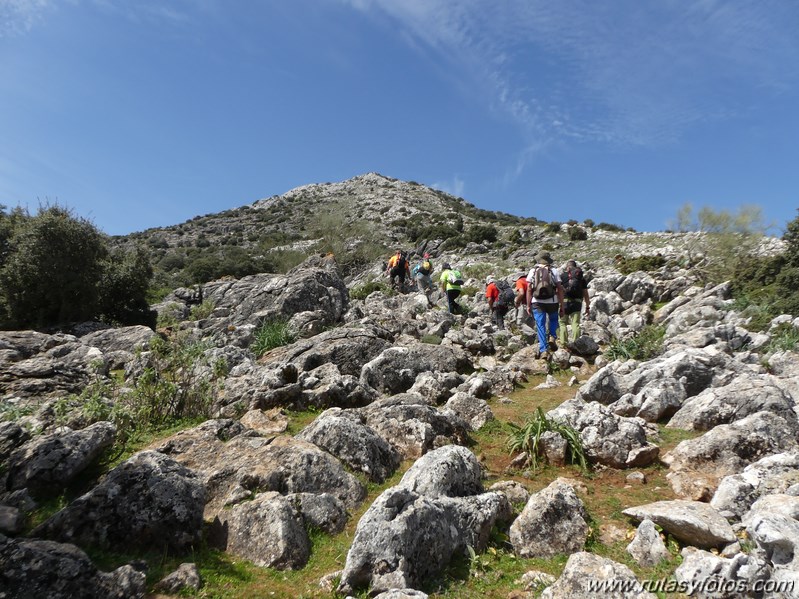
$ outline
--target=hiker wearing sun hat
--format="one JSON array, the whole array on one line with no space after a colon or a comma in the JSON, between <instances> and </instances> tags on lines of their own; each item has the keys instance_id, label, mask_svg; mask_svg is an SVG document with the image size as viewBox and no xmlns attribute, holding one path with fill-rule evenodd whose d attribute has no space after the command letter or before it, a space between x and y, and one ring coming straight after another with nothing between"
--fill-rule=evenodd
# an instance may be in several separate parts
<instances>
[{"instance_id":1,"label":"hiker wearing sun hat","mask_svg":"<svg viewBox=\"0 0 799 599\"><path fill-rule=\"evenodd\" d=\"M561 281L559 270L551 265L553 261L548 251L541 250L536 257L536 264L529 272L527 276L528 286L526 299L527 311L535 318L539 347L539 355L545 359L549 358L550 352L557 351L556 338L558 327L558 316L564 312L564 291Z\"/></svg>"}]
</instances>

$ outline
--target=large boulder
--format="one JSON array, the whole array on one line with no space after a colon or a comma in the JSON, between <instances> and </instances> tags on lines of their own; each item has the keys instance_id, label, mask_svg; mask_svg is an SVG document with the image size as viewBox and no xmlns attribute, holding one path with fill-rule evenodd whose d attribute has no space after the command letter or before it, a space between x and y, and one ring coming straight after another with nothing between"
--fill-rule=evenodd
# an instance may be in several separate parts
<instances>
[{"instance_id":1,"label":"large boulder","mask_svg":"<svg viewBox=\"0 0 799 599\"><path fill-rule=\"evenodd\" d=\"M146 575L129 565L122 566L109 573L99 571L84 552L74 545L38 539L11 539L0 534L0 596L5 599L43 597L50 599L72 599L76 597L87 599L144 599L146 590Z\"/></svg>"},{"instance_id":2,"label":"large boulder","mask_svg":"<svg viewBox=\"0 0 799 599\"><path fill-rule=\"evenodd\" d=\"M660 534L652 520L645 519L640 522L636 532L635 536L631 542L626 548L626 550L640 566L650 568L671 557Z\"/></svg>"},{"instance_id":3,"label":"large boulder","mask_svg":"<svg viewBox=\"0 0 799 599\"><path fill-rule=\"evenodd\" d=\"M579 432L585 453L589 461L617 468L624 468L648 465L657 459L659 451L657 446L648 441L645 430L640 420L618 416L610 412L608 408L596 402L587 403L575 397L547 413L547 417L568 425Z\"/></svg>"},{"instance_id":4,"label":"large boulder","mask_svg":"<svg viewBox=\"0 0 799 599\"><path fill-rule=\"evenodd\" d=\"M67 542L72 542L107 548L123 546L157 550L168 549L183 551L200 541L203 519L203 509L206 497L205 488L198 475L165 455L152 451L143 451L135 455L111 471L96 487L71 503L34 529L32 535Z\"/></svg>"},{"instance_id":5,"label":"large boulder","mask_svg":"<svg viewBox=\"0 0 799 599\"><path fill-rule=\"evenodd\" d=\"M117 429L111 422L98 422L86 428L75 431L65 428L52 433L36 437L14 450L9 457L6 465L7 473L7 489L11 491L26 488L33 493L43 494L60 491L72 480L100 457L104 451L113 444Z\"/></svg>"},{"instance_id":6,"label":"large boulder","mask_svg":"<svg viewBox=\"0 0 799 599\"><path fill-rule=\"evenodd\" d=\"M367 475L371 481L380 483L390 476L400 465L401 455L395 448L365 424L365 418L356 411L331 408L320 415L309 425L298 434L297 438L314 444L336 457L351 468Z\"/></svg>"},{"instance_id":7,"label":"large boulder","mask_svg":"<svg viewBox=\"0 0 799 599\"><path fill-rule=\"evenodd\" d=\"M531 558L548 558L560 554L571 554L583 550L589 533L588 512L572 487L559 481L555 481L541 491L531 496L522 512L511 525L509 538L515 552L522 557Z\"/></svg>"},{"instance_id":8,"label":"large boulder","mask_svg":"<svg viewBox=\"0 0 799 599\"><path fill-rule=\"evenodd\" d=\"M310 542L299 512L288 498L276 492L260 493L252 500L234 506L229 510L221 511L214 523L215 527L224 532L223 538L216 540L226 552L249 560L258 566L282 569L296 569L305 565L310 554ZM221 532L213 536L222 536Z\"/></svg>"},{"instance_id":9,"label":"large boulder","mask_svg":"<svg viewBox=\"0 0 799 599\"><path fill-rule=\"evenodd\" d=\"M655 595L649 592L635 576L634 572L624 565L587 552L578 552L570 555L562 574L554 584L545 589L541 595L541 599L587 599L595 597L607 597L615 599L655 599Z\"/></svg>"},{"instance_id":10,"label":"large boulder","mask_svg":"<svg viewBox=\"0 0 799 599\"><path fill-rule=\"evenodd\" d=\"M137 350L145 349L149 346L150 340L157 335L151 328L141 325L116 328L109 328L89 333L80 337L80 341L86 345L100 349L109 360L111 368L119 368L133 358Z\"/></svg>"},{"instance_id":11,"label":"large boulder","mask_svg":"<svg viewBox=\"0 0 799 599\"><path fill-rule=\"evenodd\" d=\"M672 417L667 426L671 428L679 428L691 430L708 430L720 424L725 424L733 422L760 411L767 411L777 414L787 421L796 422L795 401L780 383L779 379L770 375L754 375L748 374L737 377L730 383L721 387L714 387L706 389L697 395L685 400L682 406Z\"/></svg>"},{"instance_id":12,"label":"large boulder","mask_svg":"<svg viewBox=\"0 0 799 599\"><path fill-rule=\"evenodd\" d=\"M472 363L465 351L455 346L435 345L418 343L407 347L391 347L383 351L380 355L364 365L361 374L361 382L387 395L393 395L406 392L411 388L420 374L430 372L455 372L461 374L470 373L473 369Z\"/></svg>"},{"instance_id":13,"label":"large boulder","mask_svg":"<svg viewBox=\"0 0 799 599\"><path fill-rule=\"evenodd\" d=\"M475 488L475 477L479 469L476 459L462 448L442 448L427 455L424 464L408 472L400 484L383 492L370 507L359 522L341 577L339 592L351 593L358 589L367 588L373 593L395 589L416 588L424 581L439 574L455 556L465 554L468 546L479 552L485 547L491 530L498 521L510 519L512 510L504 494L491 492L452 496L447 493L465 493ZM433 473L441 475L443 485Z\"/></svg>"},{"instance_id":14,"label":"large boulder","mask_svg":"<svg viewBox=\"0 0 799 599\"><path fill-rule=\"evenodd\" d=\"M0 336L0 387L5 397L17 397L27 400L40 400L44 397L54 397L80 393L99 374L105 374L107 369L106 357L99 349L82 343L77 337L60 333L52 335L31 331L1 331Z\"/></svg>"},{"instance_id":15,"label":"large boulder","mask_svg":"<svg viewBox=\"0 0 799 599\"><path fill-rule=\"evenodd\" d=\"M799 452L794 451L765 457L747 466L739 473L727 476L722 479L710 502L712 506L730 520L739 520L747 513L758 498L772 494L783 494L792 488L799 490Z\"/></svg>"},{"instance_id":16,"label":"large boulder","mask_svg":"<svg viewBox=\"0 0 799 599\"><path fill-rule=\"evenodd\" d=\"M672 392L678 402L686 398L697 394L712 384L716 373L727 369L731 359L727 355L711 349L704 350L687 349L671 352L652 360L642 363L631 361L624 363L614 362L597 371L579 390L580 396L584 401L596 401L607 405L617 401L625 394L639 394L650 388L661 388L666 380L671 382Z\"/></svg>"},{"instance_id":17,"label":"large boulder","mask_svg":"<svg viewBox=\"0 0 799 599\"><path fill-rule=\"evenodd\" d=\"M734 532L729 524L719 513L706 503L692 501L674 500L672 501L662 501L626 509L621 513L639 522L649 520L662 527L665 531L686 544L701 548L723 547L737 540Z\"/></svg>"},{"instance_id":18,"label":"large boulder","mask_svg":"<svg viewBox=\"0 0 799 599\"><path fill-rule=\"evenodd\" d=\"M428 404L423 397L416 394L407 393L386 398L375 402L360 410L370 428L400 451L404 459L415 459L434 449L451 444L464 445L468 443L470 426L451 411L440 410Z\"/></svg>"},{"instance_id":19,"label":"large boulder","mask_svg":"<svg viewBox=\"0 0 799 599\"><path fill-rule=\"evenodd\" d=\"M321 312L327 326L340 321L348 305L349 293L332 256L325 257L313 256L283 275L258 274L231 281L218 281L204 285L204 299L213 303L217 312L224 315L213 327L223 331L230 325L256 324L261 321L279 318L289 318L300 312Z\"/></svg>"},{"instance_id":20,"label":"large boulder","mask_svg":"<svg viewBox=\"0 0 799 599\"><path fill-rule=\"evenodd\" d=\"M343 375L360 376L362 368L365 364L379 355L391 345L389 334L384 330L372 325L352 324L324 332L311 339L301 340L290 345L272 351L269 355L269 361L284 361L295 365L300 372L306 372L328 363L335 364Z\"/></svg>"},{"instance_id":21,"label":"large boulder","mask_svg":"<svg viewBox=\"0 0 799 599\"><path fill-rule=\"evenodd\" d=\"M311 443L283 435L275 437L261 437L232 421L217 420L180 432L155 446L156 450L168 455L198 473L207 486L208 498L205 510L205 518L212 519L226 507L249 500L258 493L273 491L284 493L329 493L349 507L355 507L365 498L366 490L356 477L346 472L338 459Z\"/></svg>"},{"instance_id":22,"label":"large boulder","mask_svg":"<svg viewBox=\"0 0 799 599\"><path fill-rule=\"evenodd\" d=\"M667 476L676 494L680 497L706 501L710 500L723 477L739 473L748 465L766 456L793 450L799 446L795 421L791 423L770 412L759 412L730 424L719 425L697 438L680 442L675 448L663 456L663 460L669 467L670 472Z\"/></svg>"},{"instance_id":23,"label":"large boulder","mask_svg":"<svg viewBox=\"0 0 799 599\"><path fill-rule=\"evenodd\" d=\"M682 552L683 561L673 574L678 586L676 589L696 599L712 599L720 597L752 598L759 597L788 597L781 594L763 594L772 576L772 568L764 559L754 554L738 553L729 558L692 547L685 547Z\"/></svg>"}]
</instances>

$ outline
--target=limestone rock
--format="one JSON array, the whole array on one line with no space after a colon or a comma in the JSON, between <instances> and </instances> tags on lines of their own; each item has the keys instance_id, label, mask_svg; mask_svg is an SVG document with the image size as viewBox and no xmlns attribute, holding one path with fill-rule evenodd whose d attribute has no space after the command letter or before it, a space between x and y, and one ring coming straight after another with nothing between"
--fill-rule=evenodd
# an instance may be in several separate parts
<instances>
[{"instance_id":1,"label":"limestone rock","mask_svg":"<svg viewBox=\"0 0 799 599\"><path fill-rule=\"evenodd\" d=\"M587 511L571 486L555 482L543 490L531 496L524 509L511 526L509 536L515 552L522 557L551 557L558 554L569 554L583 550L589 531Z\"/></svg>"},{"instance_id":2,"label":"limestone rock","mask_svg":"<svg viewBox=\"0 0 799 599\"><path fill-rule=\"evenodd\" d=\"M656 502L623 510L623 514L640 522L650 520L681 541L689 545L702 548L720 547L736 541L736 537L728 522L706 503L691 501L676 500Z\"/></svg>"},{"instance_id":3,"label":"limestone rock","mask_svg":"<svg viewBox=\"0 0 799 599\"><path fill-rule=\"evenodd\" d=\"M71 503L34 529L32 535L68 542L84 543L93 546L108 548L122 546L146 549L171 549L183 551L200 540L206 494L204 486L195 473L162 454L152 451L145 451L137 454L115 468L94 488Z\"/></svg>"}]
</instances>

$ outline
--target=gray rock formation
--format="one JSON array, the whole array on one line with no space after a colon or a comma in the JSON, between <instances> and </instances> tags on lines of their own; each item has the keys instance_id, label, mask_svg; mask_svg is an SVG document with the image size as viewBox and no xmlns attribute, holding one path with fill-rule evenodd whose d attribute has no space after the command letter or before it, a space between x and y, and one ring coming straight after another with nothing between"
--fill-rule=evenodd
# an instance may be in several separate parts
<instances>
[{"instance_id":1,"label":"gray rock formation","mask_svg":"<svg viewBox=\"0 0 799 599\"><path fill-rule=\"evenodd\" d=\"M206 495L204 486L195 473L162 454L152 451L145 451L137 454L115 468L92 490L75 500L34 529L31 535L67 542L71 542L106 548L125 547L148 549L170 549L183 551L200 541Z\"/></svg>"},{"instance_id":2,"label":"gray rock formation","mask_svg":"<svg viewBox=\"0 0 799 599\"><path fill-rule=\"evenodd\" d=\"M515 552L522 557L531 558L546 558L561 554L570 554L583 550L589 533L588 514L583 504L571 486L555 481L543 490L531 496L524 509L511 526L509 537Z\"/></svg>"},{"instance_id":3,"label":"gray rock formation","mask_svg":"<svg viewBox=\"0 0 799 599\"><path fill-rule=\"evenodd\" d=\"M1 331L0 336L0 389L5 397L18 397L23 399L38 400L47 396L60 396L80 393L97 374L105 374L108 364L100 349L83 344L77 337L60 333L52 335L31 331Z\"/></svg>"},{"instance_id":4,"label":"gray rock formation","mask_svg":"<svg viewBox=\"0 0 799 599\"><path fill-rule=\"evenodd\" d=\"M673 428L679 428L691 430L709 430L717 425L730 423L741 419L760 411L768 411L778 415L789 422L794 422L798 419L795 410L795 401L780 383L779 379L770 375L759 375L745 374L737 377L727 385L706 389L697 395L685 400L682 406L673 416L667 426Z\"/></svg>"},{"instance_id":5,"label":"gray rock formation","mask_svg":"<svg viewBox=\"0 0 799 599\"><path fill-rule=\"evenodd\" d=\"M33 493L39 494L59 491L91 464L108 448L113 444L117 428L111 422L98 422L82 430L74 431L65 428L50 434L35 437L12 452L7 461L7 489L11 491L26 488Z\"/></svg>"},{"instance_id":6,"label":"gray rock formation","mask_svg":"<svg viewBox=\"0 0 799 599\"><path fill-rule=\"evenodd\" d=\"M393 395L406 392L411 388L420 374L430 372L467 374L473 370L472 362L464 351L454 346L416 344L410 347L392 347L385 350L376 358L365 364L361 372L361 382L387 395Z\"/></svg>"},{"instance_id":7,"label":"gray rock formation","mask_svg":"<svg viewBox=\"0 0 799 599\"><path fill-rule=\"evenodd\" d=\"M735 422L717 426L698 438L683 441L662 458L670 470L668 477L673 489L679 496L697 500L710 500L723 477L739 473L748 465L766 456L796 449L799 445L795 423L790 423L770 412L759 412Z\"/></svg>"},{"instance_id":8,"label":"gray rock formation","mask_svg":"<svg viewBox=\"0 0 799 599\"><path fill-rule=\"evenodd\" d=\"M434 449L451 444L465 445L468 441L470 426L453 413L441 411L430 405L419 395L409 393L398 395L377 401L360 410L370 428L400 451L404 458L417 458Z\"/></svg>"},{"instance_id":9,"label":"gray rock formation","mask_svg":"<svg viewBox=\"0 0 799 599\"><path fill-rule=\"evenodd\" d=\"M177 594L186 589L197 591L201 588L202 583L198 568L195 563L182 563L175 571L169 574L159 581L155 586L155 590L162 593L173 594Z\"/></svg>"},{"instance_id":10,"label":"gray rock formation","mask_svg":"<svg viewBox=\"0 0 799 599\"><path fill-rule=\"evenodd\" d=\"M725 558L709 552L687 546L682 552L683 561L673 574L680 585L679 589L686 594L701 599L712 599L720 596L731 597L763 597L762 591L772 575L770 566L761 557L739 553L731 558ZM787 597L781 594L767 594L772 597Z\"/></svg>"},{"instance_id":11,"label":"gray rock formation","mask_svg":"<svg viewBox=\"0 0 799 599\"><path fill-rule=\"evenodd\" d=\"M671 557L654 523L648 519L643 519L638 527L635 536L631 542L625 549L641 567L650 568Z\"/></svg>"},{"instance_id":12,"label":"gray rock formation","mask_svg":"<svg viewBox=\"0 0 799 599\"><path fill-rule=\"evenodd\" d=\"M461 391L454 394L446 403L445 409L452 412L463 421L467 422L471 430L476 431L480 429L490 421L494 419L494 415L486 401L475 396Z\"/></svg>"},{"instance_id":13,"label":"gray rock formation","mask_svg":"<svg viewBox=\"0 0 799 599\"><path fill-rule=\"evenodd\" d=\"M357 506L365 498L365 488L354 476L346 472L339 461L313 444L283 435L271 438L241 434L242 428L229 421L207 421L199 427L180 432L158 445L156 449L197 472L206 484L208 499L205 508L205 518L212 519L226 507L249 499L258 493L273 491L284 493L329 493L349 507Z\"/></svg>"},{"instance_id":14,"label":"gray rock formation","mask_svg":"<svg viewBox=\"0 0 799 599\"><path fill-rule=\"evenodd\" d=\"M382 482L398 468L401 461L400 453L373 430L365 424L365 418L356 411L331 408L323 413L297 435L297 438L313 443L339 459L351 468L364 473L374 482Z\"/></svg>"},{"instance_id":15,"label":"gray rock formation","mask_svg":"<svg viewBox=\"0 0 799 599\"><path fill-rule=\"evenodd\" d=\"M99 571L84 552L74 545L36 539L11 539L0 534L0 596L9 598L45 597L49 599L71 599L78 597L89 599L144 599L146 590L146 575L127 565L108 573Z\"/></svg>"},{"instance_id":16,"label":"gray rock formation","mask_svg":"<svg viewBox=\"0 0 799 599\"><path fill-rule=\"evenodd\" d=\"M80 341L88 346L98 348L106 357L109 363L109 367L113 369L124 368L125 364L133 358L137 350L147 349L150 341L157 334L147 326L137 325L117 328L109 328L89 333L80 337Z\"/></svg>"},{"instance_id":17,"label":"gray rock formation","mask_svg":"<svg viewBox=\"0 0 799 599\"><path fill-rule=\"evenodd\" d=\"M584 451L590 462L618 468L645 466L658 458L659 448L647 440L646 433L641 421L612 414L608 408L594 401L587 403L575 397L547 413L547 417L569 425L580 433Z\"/></svg>"},{"instance_id":18,"label":"gray rock formation","mask_svg":"<svg viewBox=\"0 0 799 599\"><path fill-rule=\"evenodd\" d=\"M747 466L739 473L727 476L722 479L710 503L717 510L730 520L739 520L744 516L759 497L775 493L785 493L793 486L799 485L799 452L791 452L767 456Z\"/></svg>"},{"instance_id":19,"label":"gray rock formation","mask_svg":"<svg viewBox=\"0 0 799 599\"><path fill-rule=\"evenodd\" d=\"M722 547L734 542L737 538L728 522L706 503L691 501L675 500L673 501L662 501L623 510L623 514L639 522L650 520L681 541L694 547L705 548Z\"/></svg>"},{"instance_id":20,"label":"gray rock formation","mask_svg":"<svg viewBox=\"0 0 799 599\"><path fill-rule=\"evenodd\" d=\"M628 567L608 559L586 552L577 552L570 556L560 577L554 584L544 590L541 599L586 599L596 597L610 597L614 599L655 599L655 595L647 591Z\"/></svg>"},{"instance_id":21,"label":"gray rock formation","mask_svg":"<svg viewBox=\"0 0 799 599\"><path fill-rule=\"evenodd\" d=\"M341 578L339 591L349 593L357 589L369 587L373 593L395 589L416 588L424 580L441 572L455 555L464 553L469 546L480 552L485 546L491 529L497 521L510 519L511 508L504 494L492 492L450 497L447 492L464 493L474 488L480 474L479 464L464 448L440 448L424 457L425 467L413 467L398 486L386 490L378 497L359 522ZM430 471L442 475L443 481L431 475ZM428 490L432 495L422 494Z\"/></svg>"}]
</instances>

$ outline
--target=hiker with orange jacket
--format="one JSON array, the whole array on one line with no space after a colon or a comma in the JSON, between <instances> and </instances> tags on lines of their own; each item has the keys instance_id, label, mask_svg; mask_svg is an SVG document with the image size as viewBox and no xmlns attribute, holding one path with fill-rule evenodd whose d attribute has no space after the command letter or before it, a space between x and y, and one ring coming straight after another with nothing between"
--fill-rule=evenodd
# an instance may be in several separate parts
<instances>
[{"instance_id":1,"label":"hiker with orange jacket","mask_svg":"<svg viewBox=\"0 0 799 599\"><path fill-rule=\"evenodd\" d=\"M410 268L408 262L406 253L402 250L398 249L395 255L390 258L387 265L386 275L390 277L390 281L392 286L400 290L404 289L405 280L406 276L410 277Z\"/></svg>"}]
</instances>

